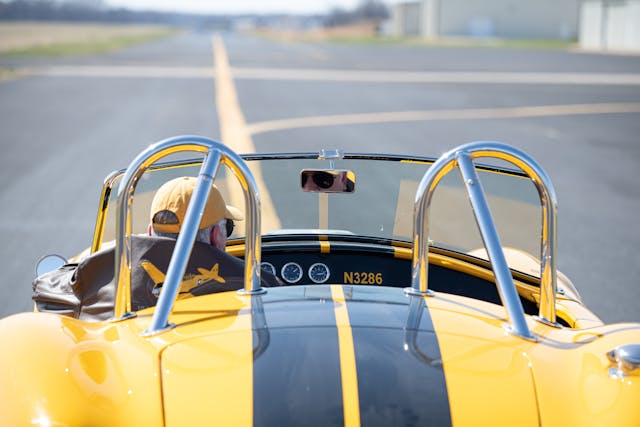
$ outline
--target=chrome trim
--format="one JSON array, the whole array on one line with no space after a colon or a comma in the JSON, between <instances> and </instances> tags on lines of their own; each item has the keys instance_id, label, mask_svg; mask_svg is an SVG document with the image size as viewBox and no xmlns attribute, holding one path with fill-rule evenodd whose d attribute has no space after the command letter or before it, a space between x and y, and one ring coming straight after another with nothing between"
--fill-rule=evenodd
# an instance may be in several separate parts
<instances>
[{"instance_id":1,"label":"chrome trim","mask_svg":"<svg viewBox=\"0 0 640 427\"><path fill-rule=\"evenodd\" d=\"M334 161L338 159L344 159L344 151L339 149L332 150L326 149L321 149L318 155L318 159L323 160L329 160L330 164L330 169L334 169Z\"/></svg>"},{"instance_id":2,"label":"chrome trim","mask_svg":"<svg viewBox=\"0 0 640 427\"><path fill-rule=\"evenodd\" d=\"M428 223L430 206L435 189L442 178L454 167L458 168L467 191L478 226L494 272L501 300L506 310L509 323L506 329L511 333L529 340L535 340L526 322L523 309L516 290L484 193L472 160L481 157L491 157L507 161L520 168L534 183L541 199L543 214L541 248L541 289L539 318L542 323L558 327L556 320L555 303L557 282L556 255L557 227L556 223L557 201L553 187L545 171L529 156L520 150L502 143L490 141L478 141L466 144L444 153L427 171L419 184L414 205L414 223L412 273L412 287L405 291L413 295L430 295L428 288Z\"/></svg>"},{"instance_id":3,"label":"chrome trim","mask_svg":"<svg viewBox=\"0 0 640 427\"><path fill-rule=\"evenodd\" d=\"M324 160L331 159L340 159L344 158L344 151L339 149L333 149L335 150L327 149L321 149L318 154L318 159Z\"/></svg>"},{"instance_id":4,"label":"chrome trim","mask_svg":"<svg viewBox=\"0 0 640 427\"><path fill-rule=\"evenodd\" d=\"M205 157L198 178L197 184L187 210L184 224L178 236L168 269L165 282L149 328L144 332L145 336L154 335L170 328L168 321L178 289L188 261L202 213L219 165L223 163L231 169L245 191L246 219L245 275L244 288L247 293L261 292L260 283L260 199L255 180L242 158L223 144L204 137L196 136L177 136L151 145L139 154L128 167L118 187L116 223L116 247L115 258L116 296L113 321L119 320L131 315L131 293L130 286L131 264L131 206L136 185L143 173L156 161L170 154L187 151L203 153Z\"/></svg>"},{"instance_id":5,"label":"chrome trim","mask_svg":"<svg viewBox=\"0 0 640 427\"><path fill-rule=\"evenodd\" d=\"M115 317L115 316L109 319L108 321L113 323L122 321L137 317L137 313L129 311L119 317Z\"/></svg>"},{"instance_id":6,"label":"chrome trim","mask_svg":"<svg viewBox=\"0 0 640 427\"><path fill-rule=\"evenodd\" d=\"M427 296L431 297L435 295L436 294L432 291L428 289L420 290L422 289L416 289L416 288L412 286L413 287L408 287L404 288L404 293L409 296Z\"/></svg>"},{"instance_id":7,"label":"chrome trim","mask_svg":"<svg viewBox=\"0 0 640 427\"><path fill-rule=\"evenodd\" d=\"M640 376L640 344L625 344L614 349L607 353L607 356L611 363L615 365L609 369L609 374L615 378L622 378L630 376Z\"/></svg>"},{"instance_id":8,"label":"chrome trim","mask_svg":"<svg viewBox=\"0 0 640 427\"><path fill-rule=\"evenodd\" d=\"M57 254L54 253L50 254L44 255L40 257L36 264L35 271L35 278L39 277L44 274L48 273L65 265L68 264L68 260L64 256ZM48 261L55 260L59 260L60 264L54 262L53 266L49 265L49 268L43 271L42 271L41 267L47 259Z\"/></svg>"}]
</instances>

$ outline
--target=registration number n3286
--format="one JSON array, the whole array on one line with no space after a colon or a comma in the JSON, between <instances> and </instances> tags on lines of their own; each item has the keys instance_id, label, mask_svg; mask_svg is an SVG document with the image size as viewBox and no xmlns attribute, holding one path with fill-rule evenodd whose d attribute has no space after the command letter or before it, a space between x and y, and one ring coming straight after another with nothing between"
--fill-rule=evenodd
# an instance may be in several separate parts
<instances>
[{"instance_id":1,"label":"registration number n3286","mask_svg":"<svg viewBox=\"0 0 640 427\"><path fill-rule=\"evenodd\" d=\"M383 277L382 273L366 272L344 272L344 283L347 284L375 285L381 285L383 282Z\"/></svg>"}]
</instances>

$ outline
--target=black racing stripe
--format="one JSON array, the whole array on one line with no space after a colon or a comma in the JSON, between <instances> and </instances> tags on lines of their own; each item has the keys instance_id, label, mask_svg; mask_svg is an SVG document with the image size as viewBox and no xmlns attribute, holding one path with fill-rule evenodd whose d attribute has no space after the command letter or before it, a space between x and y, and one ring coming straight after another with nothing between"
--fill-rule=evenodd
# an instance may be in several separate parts
<instances>
[{"instance_id":1,"label":"black racing stripe","mask_svg":"<svg viewBox=\"0 0 640 427\"><path fill-rule=\"evenodd\" d=\"M313 291L318 293L318 297L294 291L286 293L269 292L263 297L253 297L252 319L254 323L253 416L255 426L305 426L309 425L344 426L338 341L333 304L325 302L332 300L326 289L319 288ZM297 318L296 326L291 328L291 320ZM298 316L307 316L302 321ZM289 317L289 325L284 321Z\"/></svg>"},{"instance_id":2,"label":"black racing stripe","mask_svg":"<svg viewBox=\"0 0 640 427\"><path fill-rule=\"evenodd\" d=\"M268 288L267 293L260 297L264 310L265 320L269 328L312 327L324 326L329 327L335 327L335 317L330 286L326 285L312 285L308 286L299 286L272 288Z\"/></svg>"},{"instance_id":3,"label":"black racing stripe","mask_svg":"<svg viewBox=\"0 0 640 427\"><path fill-rule=\"evenodd\" d=\"M404 328L407 318L408 307L410 299L403 291L402 289L370 286L343 286L343 290L347 304L350 326L356 327Z\"/></svg>"},{"instance_id":4,"label":"black racing stripe","mask_svg":"<svg viewBox=\"0 0 640 427\"><path fill-rule=\"evenodd\" d=\"M348 299L347 305L353 336L358 377L359 399L362 426L388 426L392 425L413 426L451 426L451 416L445 378L437 339L428 310L422 297L406 297L406 304L395 304L373 303ZM389 328L380 328L380 314L384 317Z\"/></svg>"}]
</instances>

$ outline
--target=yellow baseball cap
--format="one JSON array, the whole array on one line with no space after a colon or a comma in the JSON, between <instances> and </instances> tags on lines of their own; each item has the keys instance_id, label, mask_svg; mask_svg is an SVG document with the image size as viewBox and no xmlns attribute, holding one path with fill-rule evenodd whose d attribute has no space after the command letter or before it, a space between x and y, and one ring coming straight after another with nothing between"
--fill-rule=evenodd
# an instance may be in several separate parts
<instances>
[{"instance_id":1,"label":"yellow baseball cap","mask_svg":"<svg viewBox=\"0 0 640 427\"><path fill-rule=\"evenodd\" d=\"M197 178L193 177L180 177L167 182L160 187L155 194L151 205L150 214L150 221L155 231L163 233L178 233L183 223L190 199L197 182ZM222 196L216 186L212 185L208 200L203 213L199 229L203 229L217 223L224 218L236 220L243 220L243 215L239 210L226 204ZM176 214L178 222L170 224L161 224L152 222L154 217L158 212L166 210Z\"/></svg>"}]
</instances>

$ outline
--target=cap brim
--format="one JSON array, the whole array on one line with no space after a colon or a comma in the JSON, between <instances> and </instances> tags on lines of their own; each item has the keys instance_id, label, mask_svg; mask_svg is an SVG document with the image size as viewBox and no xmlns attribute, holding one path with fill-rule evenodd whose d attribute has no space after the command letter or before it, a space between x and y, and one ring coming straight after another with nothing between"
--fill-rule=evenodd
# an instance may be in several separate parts
<instances>
[{"instance_id":1,"label":"cap brim","mask_svg":"<svg viewBox=\"0 0 640 427\"><path fill-rule=\"evenodd\" d=\"M226 208L225 217L233 220L237 220L239 221L244 220L244 217L240 210L232 206L226 204Z\"/></svg>"}]
</instances>

